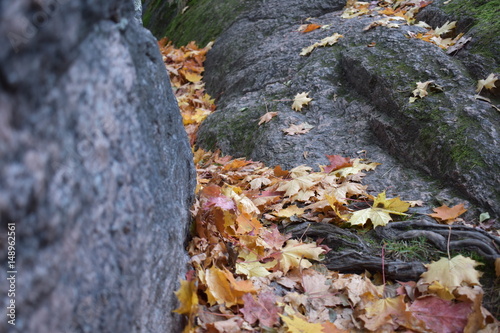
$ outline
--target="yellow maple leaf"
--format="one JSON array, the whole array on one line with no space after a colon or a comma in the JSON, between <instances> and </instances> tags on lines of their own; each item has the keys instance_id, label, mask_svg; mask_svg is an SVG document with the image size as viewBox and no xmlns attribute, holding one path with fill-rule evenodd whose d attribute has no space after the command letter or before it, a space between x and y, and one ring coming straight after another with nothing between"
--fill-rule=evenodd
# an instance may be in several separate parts
<instances>
[{"instance_id":1,"label":"yellow maple leaf","mask_svg":"<svg viewBox=\"0 0 500 333\"><path fill-rule=\"evenodd\" d=\"M308 97L309 92L305 92L301 93L298 93L295 97L292 105L292 109L296 111L301 111L301 110L304 105L308 105L310 103L309 102L313 99Z\"/></svg>"},{"instance_id":2,"label":"yellow maple leaf","mask_svg":"<svg viewBox=\"0 0 500 333\"><path fill-rule=\"evenodd\" d=\"M430 284L437 280L442 286L452 292L456 288L464 284L473 285L480 285L479 278L482 274L474 268L481 264L469 258L458 255L451 259L445 258L441 258L439 261L426 265L428 271L423 273L421 277L422 282Z\"/></svg>"},{"instance_id":3,"label":"yellow maple leaf","mask_svg":"<svg viewBox=\"0 0 500 333\"><path fill-rule=\"evenodd\" d=\"M490 89L494 89L498 80L497 74L491 73L487 78L483 80L479 80L477 86L476 93L480 93L483 88Z\"/></svg>"},{"instance_id":4,"label":"yellow maple leaf","mask_svg":"<svg viewBox=\"0 0 500 333\"><path fill-rule=\"evenodd\" d=\"M279 260L280 268L284 273L288 272L292 268L299 267L304 268L308 268L312 266L312 265L307 259L319 260L319 255L323 254L325 251L323 248L319 247L312 243L303 243L296 240L288 240L285 247L281 249L281 257Z\"/></svg>"},{"instance_id":5,"label":"yellow maple leaf","mask_svg":"<svg viewBox=\"0 0 500 333\"><path fill-rule=\"evenodd\" d=\"M277 261L274 260L270 262L263 263L259 262L256 254L252 252L248 251L249 252L240 252L239 257L244 259L246 261L236 263L236 273L245 275L250 278L251 277L264 277L272 273L267 270L277 265Z\"/></svg>"},{"instance_id":6,"label":"yellow maple leaf","mask_svg":"<svg viewBox=\"0 0 500 333\"><path fill-rule=\"evenodd\" d=\"M306 210L295 205L290 205L290 206L284 209L282 209L277 212L276 212L272 214L278 217L282 217L286 218L290 217L294 215L301 216L305 211Z\"/></svg>"},{"instance_id":7,"label":"yellow maple leaf","mask_svg":"<svg viewBox=\"0 0 500 333\"><path fill-rule=\"evenodd\" d=\"M409 208L411 203L400 200L399 197L394 198L390 199L386 199L386 194L384 190L383 192L379 193L377 197L375 198L373 206L375 207L382 208L390 212L395 214L402 213L406 212ZM406 214L401 214L404 215Z\"/></svg>"},{"instance_id":8,"label":"yellow maple leaf","mask_svg":"<svg viewBox=\"0 0 500 333\"><path fill-rule=\"evenodd\" d=\"M366 171L373 170L381 163L379 163L374 162L366 164L361 161L361 159L357 158L352 160L353 165L349 167L346 167L333 171L333 174L339 177L346 177L350 175L356 174L364 170Z\"/></svg>"},{"instance_id":9,"label":"yellow maple leaf","mask_svg":"<svg viewBox=\"0 0 500 333\"><path fill-rule=\"evenodd\" d=\"M292 333L317 333L324 332L322 324L316 323L310 323L305 320L299 317L295 316L290 317L281 315L280 316L287 326L288 328L287 332Z\"/></svg>"},{"instance_id":10,"label":"yellow maple leaf","mask_svg":"<svg viewBox=\"0 0 500 333\"><path fill-rule=\"evenodd\" d=\"M180 314L189 315L197 311L198 303L197 288L194 281L181 280L179 289L175 293L175 294L181 304L178 308L173 311Z\"/></svg>"},{"instance_id":11,"label":"yellow maple leaf","mask_svg":"<svg viewBox=\"0 0 500 333\"><path fill-rule=\"evenodd\" d=\"M387 200L385 190L377 196L374 201L373 207L354 212L348 222L353 225L364 225L369 220L371 221L374 227L387 225L393 219L389 214L403 215L407 215L403 212L407 211L410 206L408 202L401 201L399 197Z\"/></svg>"}]
</instances>

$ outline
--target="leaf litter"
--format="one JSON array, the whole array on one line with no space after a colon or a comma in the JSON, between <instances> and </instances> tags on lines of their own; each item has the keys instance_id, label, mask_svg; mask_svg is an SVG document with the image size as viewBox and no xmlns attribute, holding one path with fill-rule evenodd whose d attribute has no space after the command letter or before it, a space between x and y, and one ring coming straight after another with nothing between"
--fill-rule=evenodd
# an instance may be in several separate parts
<instances>
[{"instance_id":1,"label":"leaf litter","mask_svg":"<svg viewBox=\"0 0 500 333\"><path fill-rule=\"evenodd\" d=\"M434 332L496 332L499 322L481 305L483 293L478 280L480 274L475 268L479 263L465 257L444 258L427 266L428 270L417 282L398 283L396 293L386 292L391 282L376 286L367 274L343 274L329 270L320 262L330 249L319 242L291 238L278 230L278 225L285 225L299 218L320 223L331 223L339 226L354 225L382 227L398 216L403 216L414 203L397 198L387 199L384 191L375 197L367 193L362 181L366 171L374 170L379 163L328 154L329 165L319 166L321 171L317 172L304 165L288 170L267 167L263 163L221 155L220 151L210 152L194 148L198 126L215 109L214 100L205 92L202 80L203 62L211 44L199 49L193 42L178 49L164 38L159 44L193 149L194 160L197 170L196 201L192 208L193 222L192 237L187 248L191 268L175 293L181 305L174 311L188 318L184 332L386 332L391 331ZM382 13L403 17L410 23L416 10L404 6L410 1L378 1L385 5ZM461 214L464 206L448 210L444 207L437 208L432 216L449 224ZM346 8L343 17L356 17L374 10L369 3L347 1L353 5ZM310 101L304 92L294 108L298 111ZM288 128L291 136L310 129L305 122L298 130ZM270 121L277 113L269 113L260 118L259 125ZM356 209L349 202L366 202L370 208ZM490 80L482 85L487 88L492 84ZM428 3L420 0L420 6Z\"/></svg>"}]
</instances>

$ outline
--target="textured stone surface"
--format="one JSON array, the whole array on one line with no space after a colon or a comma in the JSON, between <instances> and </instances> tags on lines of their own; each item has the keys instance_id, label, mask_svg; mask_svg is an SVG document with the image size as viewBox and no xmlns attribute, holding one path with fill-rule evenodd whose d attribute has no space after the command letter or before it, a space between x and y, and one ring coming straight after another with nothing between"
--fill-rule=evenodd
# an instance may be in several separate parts
<instances>
[{"instance_id":1,"label":"textured stone surface","mask_svg":"<svg viewBox=\"0 0 500 333\"><path fill-rule=\"evenodd\" d=\"M184 246L195 179L191 153L178 110L156 42L152 35L135 21L133 1L113 1L97 2L61 0L47 1L0 1L0 207L1 233L5 236L7 223L16 222L16 326L7 325L5 315L7 298L6 283L1 284L2 332L161 332L179 330L180 317L170 312L177 305L173 292L185 270L186 256ZM0 279L6 280L6 236L0 237L2 269Z\"/></svg>"},{"instance_id":2,"label":"textured stone surface","mask_svg":"<svg viewBox=\"0 0 500 333\"><path fill-rule=\"evenodd\" d=\"M383 164L365 180L373 192L388 190L389 195L401 195L405 200L424 199L429 205L454 204L467 198L491 213L500 213L500 193L498 188L500 169L497 152L500 148L498 112L486 103L473 99L476 81L484 77L472 77L468 68L457 58L449 56L435 45L406 37L408 31L419 32L423 28L403 26L397 29L378 27L363 33L363 28L377 18L340 19L341 10L345 2L303 1L257 1L253 8L245 12L219 37L207 58L205 79L209 93L216 98L219 111L208 117L199 130L199 146L211 149L220 148L227 154L249 157L272 165L279 164L287 168L303 164L314 165L327 163L325 154L337 154L353 157L366 157ZM413 104L408 104L408 98L417 81L433 80L444 88L444 93L434 94ZM335 32L345 35L335 46L315 49L309 57L299 56L301 49ZM315 126L307 135L285 136L281 130L303 121ZM299 113L291 109L292 98L300 92L308 92L313 101ZM313 22L331 27L328 31L320 29L304 34L297 32L297 28L307 17L314 17ZM258 118L269 111L278 111L279 115L267 124L257 126ZM479 211L471 211L468 219L477 218ZM366 47L374 41L376 47Z\"/></svg>"}]
</instances>

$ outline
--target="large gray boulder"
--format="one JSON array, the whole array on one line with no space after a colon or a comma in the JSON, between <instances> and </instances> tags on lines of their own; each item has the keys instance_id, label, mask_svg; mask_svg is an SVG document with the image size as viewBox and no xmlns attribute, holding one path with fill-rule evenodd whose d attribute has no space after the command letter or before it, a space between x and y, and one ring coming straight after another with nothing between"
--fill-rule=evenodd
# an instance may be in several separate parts
<instances>
[{"instance_id":1,"label":"large gray boulder","mask_svg":"<svg viewBox=\"0 0 500 333\"><path fill-rule=\"evenodd\" d=\"M426 31L418 26L404 26L397 28L377 27L364 32L364 28L377 18L366 16L347 20L340 17L345 1L329 1L269 0L257 2L237 18L219 37L207 57L205 79L208 92L217 99L218 111L208 117L200 127L198 145L210 149L220 148L223 152L289 168L302 164L315 165L328 163L325 155L336 154L353 157L367 157L382 164L365 182L375 194L387 189L389 195L400 195L407 200L424 199L429 205L456 204L453 198L462 196L481 208L468 216L468 221L476 220L480 212L500 213L500 165L498 157L500 146L498 111L483 101L474 99L476 81L486 77L474 76L471 63L475 57L452 57L435 45L416 39L410 39L405 35ZM410 104L408 99L417 82L432 80L444 88L444 93L436 93ZM315 49L310 56L300 56L301 49L335 33L344 35L335 46ZM313 101L300 112L292 111L291 99L300 92L308 92ZM284 135L282 129L304 122L315 126L309 133L295 136ZM331 27L303 34L296 30L310 16L313 22ZM278 111L279 115L267 124L258 125L259 117L269 111ZM495 59L487 59L491 64L479 72L495 68ZM430 212L429 206L421 212Z\"/></svg>"},{"instance_id":2,"label":"large gray boulder","mask_svg":"<svg viewBox=\"0 0 500 333\"><path fill-rule=\"evenodd\" d=\"M0 157L1 281L2 309L1 332L153 332L180 331L180 317L170 312L178 305L173 293L185 271L186 258L184 243L188 230L189 212L195 181L191 152L178 110L156 42L152 35L135 21L133 1L111 1L97 2L56 0L49 3L26 0L8 1L0 0ZM15 272L7 274L7 223L15 224ZM15 326L8 323L6 315L10 300L15 300ZM4 281L13 274L15 278L15 294L7 298L9 286Z\"/></svg>"}]
</instances>

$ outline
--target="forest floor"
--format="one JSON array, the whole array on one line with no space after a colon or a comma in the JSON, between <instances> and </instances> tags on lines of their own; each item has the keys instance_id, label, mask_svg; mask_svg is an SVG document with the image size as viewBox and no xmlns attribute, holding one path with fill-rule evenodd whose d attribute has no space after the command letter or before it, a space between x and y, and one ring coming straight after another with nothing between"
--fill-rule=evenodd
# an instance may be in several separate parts
<instances>
[{"instance_id":1,"label":"forest floor","mask_svg":"<svg viewBox=\"0 0 500 333\"><path fill-rule=\"evenodd\" d=\"M285 226L300 221L335 225L342 228L356 228L360 233L373 228L382 228L392 221L409 220L408 209L421 203L403 201L398 198L386 198L385 191L374 196L367 193L362 181L365 173L376 168L378 163L334 155L327 156L331 164L320 166L319 173L304 165L285 171L279 166L266 166L262 163L195 148L197 131L201 122L216 109L213 99L205 92L202 78L204 57L212 45L199 49L194 42L178 49L164 38L159 43L193 151L197 174L196 201L192 209L193 218L192 237L188 246L191 267L176 294L181 304L175 312L187 316L185 332L449 332L498 332L498 320L483 307L483 291L479 279L482 273L476 268L480 263L462 254L441 253L442 257L428 265L418 281L397 282L389 280L384 273L384 260L396 244L384 243L380 250L381 273L343 274L329 269L320 262L330 250L320 238L315 240L303 236L294 238L282 231ZM462 204L452 207L441 206L429 215L445 225L453 224L465 210ZM307 104L307 96L298 96L289 102L294 109ZM419 244L412 244L398 252L419 251ZM259 124L269 121L275 116L271 111L262 117ZM500 272L500 260L496 259L497 280Z\"/></svg>"}]
</instances>

